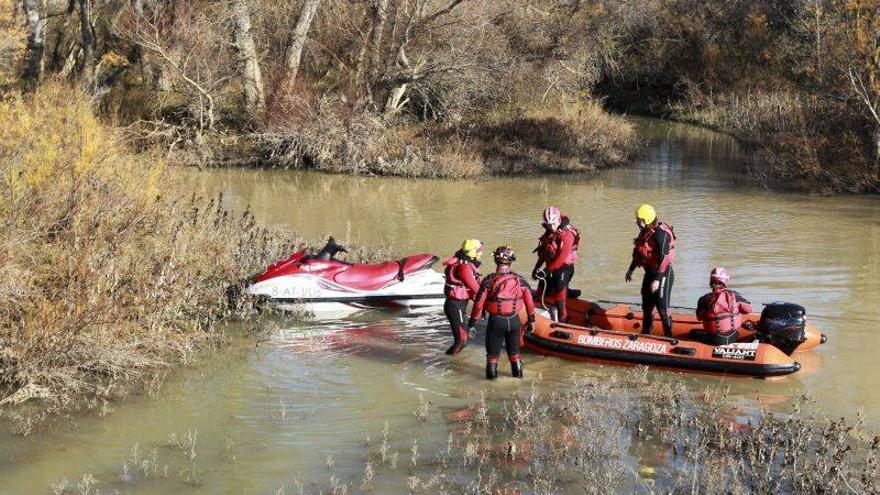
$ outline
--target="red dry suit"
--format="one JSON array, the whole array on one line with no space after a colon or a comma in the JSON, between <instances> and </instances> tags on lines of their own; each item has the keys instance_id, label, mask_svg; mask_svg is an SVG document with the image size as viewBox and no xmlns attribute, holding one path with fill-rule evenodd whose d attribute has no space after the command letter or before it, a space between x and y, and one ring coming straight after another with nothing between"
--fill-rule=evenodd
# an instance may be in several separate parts
<instances>
[{"instance_id":1,"label":"red dry suit","mask_svg":"<svg viewBox=\"0 0 880 495\"><path fill-rule=\"evenodd\" d=\"M646 272L657 274L665 273L675 259L675 244L676 238L673 227L663 222L658 222L654 225L649 226L642 230L634 242L632 267L638 266L644 268Z\"/></svg>"},{"instance_id":2,"label":"red dry suit","mask_svg":"<svg viewBox=\"0 0 880 495\"><path fill-rule=\"evenodd\" d=\"M485 312L489 314L486 332L487 378L494 378L497 373L497 363L502 347L505 346L515 376L522 377L522 364L520 358L520 350L523 338L523 330L519 315L520 310L525 306L530 325L534 320L535 308L529 285L524 278L510 271L508 265L500 265L496 272L487 276L482 283L471 314L471 323L477 320Z\"/></svg>"},{"instance_id":3,"label":"red dry suit","mask_svg":"<svg viewBox=\"0 0 880 495\"><path fill-rule=\"evenodd\" d=\"M447 298L459 301L466 301L474 298L479 289L480 277L475 264L467 259L459 256L453 256L444 261L446 282L445 287L445 294Z\"/></svg>"},{"instance_id":4,"label":"red dry suit","mask_svg":"<svg viewBox=\"0 0 880 495\"><path fill-rule=\"evenodd\" d=\"M644 271L641 293L642 297L643 321L642 333L648 334L652 332L653 324L653 314L655 307L663 324L664 335L672 336L672 319L669 313L669 306L674 278L672 263L675 258L675 244L676 238L673 227L663 222L658 221L641 230L638 237L634 239L634 246L628 274L632 273L636 267L642 267ZM659 288L655 291L651 290L653 282L659 282Z\"/></svg>"},{"instance_id":5,"label":"red dry suit","mask_svg":"<svg viewBox=\"0 0 880 495\"><path fill-rule=\"evenodd\" d=\"M577 261L580 238L579 232L570 222L568 216L563 216L561 223L556 231L546 230L539 240L539 244L535 251L537 252L540 260L544 262L547 271L551 272L559 269L565 265L572 265Z\"/></svg>"},{"instance_id":6,"label":"red dry suit","mask_svg":"<svg viewBox=\"0 0 880 495\"><path fill-rule=\"evenodd\" d=\"M479 289L480 276L477 270L479 262L468 257L459 251L456 255L444 261L446 282L444 291L447 299L444 304L444 313L448 318L453 336L454 342L446 352L449 356L458 354L468 342L469 334L466 324L467 304L468 300L473 298Z\"/></svg>"},{"instance_id":7,"label":"red dry suit","mask_svg":"<svg viewBox=\"0 0 880 495\"><path fill-rule=\"evenodd\" d=\"M517 315L524 304L528 315L535 315L535 308L530 287L525 279L516 273L509 271L508 267L503 265L498 267L498 271L486 277L480 286L471 315L472 320L478 319L485 312L492 316L510 316Z\"/></svg>"},{"instance_id":8,"label":"red dry suit","mask_svg":"<svg viewBox=\"0 0 880 495\"><path fill-rule=\"evenodd\" d=\"M742 315L751 313L752 309L751 303L734 291L726 289L719 289L704 295L699 301L696 313L697 318L701 320L706 331L711 334L728 335L738 330L742 325Z\"/></svg>"}]
</instances>

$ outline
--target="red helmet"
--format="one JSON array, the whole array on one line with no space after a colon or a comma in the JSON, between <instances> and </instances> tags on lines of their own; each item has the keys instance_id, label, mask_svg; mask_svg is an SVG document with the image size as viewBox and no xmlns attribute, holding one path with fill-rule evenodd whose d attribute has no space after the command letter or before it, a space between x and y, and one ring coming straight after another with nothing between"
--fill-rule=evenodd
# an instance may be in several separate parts
<instances>
[{"instance_id":1,"label":"red helmet","mask_svg":"<svg viewBox=\"0 0 880 495\"><path fill-rule=\"evenodd\" d=\"M720 283L726 287L729 283L730 277L726 269L722 267L714 267L710 275L710 284Z\"/></svg>"},{"instance_id":2,"label":"red helmet","mask_svg":"<svg viewBox=\"0 0 880 495\"><path fill-rule=\"evenodd\" d=\"M545 224L555 224L561 222L561 212L559 208L554 206L550 206L545 209L543 215L543 219Z\"/></svg>"},{"instance_id":3,"label":"red helmet","mask_svg":"<svg viewBox=\"0 0 880 495\"><path fill-rule=\"evenodd\" d=\"M516 256L514 250L509 246L499 246L494 252L493 255L496 264L501 265L509 265L515 261L516 261Z\"/></svg>"}]
</instances>

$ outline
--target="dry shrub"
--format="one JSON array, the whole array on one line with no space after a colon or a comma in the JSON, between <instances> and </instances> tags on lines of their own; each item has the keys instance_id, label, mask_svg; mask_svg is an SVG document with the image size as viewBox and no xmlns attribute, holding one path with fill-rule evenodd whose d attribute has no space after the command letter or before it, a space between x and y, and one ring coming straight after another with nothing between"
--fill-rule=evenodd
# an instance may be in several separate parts
<instances>
[{"instance_id":1,"label":"dry shrub","mask_svg":"<svg viewBox=\"0 0 880 495\"><path fill-rule=\"evenodd\" d=\"M557 101L520 107L499 109L491 113L483 120L473 122L473 137L480 143L476 145L490 169L497 174L548 172L584 172L624 164L636 148L638 141L635 125L623 117L607 114L598 103L590 100L562 99Z\"/></svg>"},{"instance_id":2,"label":"dry shrub","mask_svg":"<svg viewBox=\"0 0 880 495\"><path fill-rule=\"evenodd\" d=\"M345 100L326 97L311 105L303 98L286 100L284 107L291 110L286 115L275 118L271 131L252 136L264 163L287 168L309 168L336 173L370 174L390 176L446 178L474 177L483 174L482 163L477 155L460 142L437 141L423 133L421 124L392 125L376 114L351 110Z\"/></svg>"},{"instance_id":3,"label":"dry shrub","mask_svg":"<svg viewBox=\"0 0 880 495\"><path fill-rule=\"evenodd\" d=\"M0 0L0 88L13 85L19 80L21 68L20 64L25 53L26 37L21 19L16 15L17 9L14 4L13 0Z\"/></svg>"},{"instance_id":4,"label":"dry shrub","mask_svg":"<svg viewBox=\"0 0 880 495\"><path fill-rule=\"evenodd\" d=\"M114 131L95 119L91 102L83 94L55 81L44 85L29 98L15 97L5 101L0 109L0 217L3 235L0 263L0 406L11 406L38 400L41 414L92 404L124 392L123 383L146 376L152 371L187 361L197 350L222 338L211 324L228 313L225 293L229 283L251 274L291 249L291 241L256 227L250 214L232 216L218 201L187 196L170 183L163 162L127 154ZM24 415L22 427L26 433L34 416Z\"/></svg>"},{"instance_id":5,"label":"dry shrub","mask_svg":"<svg viewBox=\"0 0 880 495\"><path fill-rule=\"evenodd\" d=\"M635 125L623 117L610 115L596 101L568 99L513 108L504 107L458 124L418 123L391 123L372 113L355 111L343 100L324 98L312 106L301 98L296 104L288 103L289 117L276 120L272 131L254 136L263 159L278 166L294 168L313 168L330 172L440 178L469 178L489 173L498 175L545 172L584 172L624 164L639 145Z\"/></svg>"},{"instance_id":6,"label":"dry shrub","mask_svg":"<svg viewBox=\"0 0 880 495\"><path fill-rule=\"evenodd\" d=\"M747 92L741 95L725 94L708 97L697 92L690 95L686 102L675 105L673 109L676 118L731 133L747 146L758 151L751 167L754 174L765 180L782 179L805 188L814 186L824 193L843 192L865 192L877 188L877 178L872 175L872 164L867 161L872 143L866 141L864 122L843 107L843 103L812 98L795 92L781 90L770 92Z\"/></svg>"}]
</instances>

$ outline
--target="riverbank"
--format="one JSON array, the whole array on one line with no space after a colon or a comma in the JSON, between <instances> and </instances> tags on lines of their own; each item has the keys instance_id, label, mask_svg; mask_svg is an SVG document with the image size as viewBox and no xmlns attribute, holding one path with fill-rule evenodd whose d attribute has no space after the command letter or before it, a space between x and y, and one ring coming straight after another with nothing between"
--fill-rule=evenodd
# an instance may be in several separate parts
<instances>
[{"instance_id":1,"label":"riverbank","mask_svg":"<svg viewBox=\"0 0 880 495\"><path fill-rule=\"evenodd\" d=\"M83 93L62 83L46 84L26 98L10 97L0 107L0 217L3 234L3 253L0 260L0 404L5 417L13 420L24 435L45 419L62 412L106 407L108 401L130 393L132 383L144 383L165 370L186 365L199 350L222 344L225 338L216 323L247 312L247 306L229 307L226 289L308 242L288 231L269 230L258 225L248 211L230 213L217 198L196 196L172 178L162 158L129 152L118 130L99 121L91 100ZM373 252L355 250L357 256L368 259Z\"/></svg>"},{"instance_id":2,"label":"riverbank","mask_svg":"<svg viewBox=\"0 0 880 495\"><path fill-rule=\"evenodd\" d=\"M658 117L700 126L734 136L746 149L754 152L748 172L763 184L774 189L786 188L802 191L812 191L827 195L838 193L880 193L880 167L871 159L873 145L870 130L866 130L863 121L852 113L841 103L791 91L757 91L738 94L702 95L671 104Z\"/></svg>"},{"instance_id":3,"label":"riverbank","mask_svg":"<svg viewBox=\"0 0 880 495\"><path fill-rule=\"evenodd\" d=\"M732 134L757 154L751 173L769 187L832 193L877 193L880 182L880 88L876 76L880 62L872 45L880 17L872 5L835 1L825 5L805 0L782 4L645 0L637 4L497 1L488 7L471 1L389 0L278 3L274 0L236 1L220 6L199 0L184 8L151 2L73 7L54 15L38 2L15 9L5 0L9 15L1 16L0 93L31 90L56 77L77 82L98 100L102 116L120 126L141 151L159 151L175 163L316 169L333 173L413 177L462 178L549 172L589 172L628 163L640 143L629 121L602 108L620 109L691 122Z\"/></svg>"},{"instance_id":4,"label":"riverbank","mask_svg":"<svg viewBox=\"0 0 880 495\"><path fill-rule=\"evenodd\" d=\"M452 179L549 173L586 173L626 164L639 147L636 126L624 117L607 113L597 101L568 98L541 103L495 107L459 122L430 122L390 121L369 112L351 114L342 108L342 102L324 102L287 113L256 132L235 137L225 152L221 147L215 163L286 169L312 169L331 173Z\"/></svg>"}]
</instances>

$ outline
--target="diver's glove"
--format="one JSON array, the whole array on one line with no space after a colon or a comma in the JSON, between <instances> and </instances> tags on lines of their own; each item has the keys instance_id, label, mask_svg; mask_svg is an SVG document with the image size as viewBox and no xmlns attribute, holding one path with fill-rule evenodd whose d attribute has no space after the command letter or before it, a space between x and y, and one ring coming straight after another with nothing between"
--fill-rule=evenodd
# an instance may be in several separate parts
<instances>
[{"instance_id":1,"label":"diver's glove","mask_svg":"<svg viewBox=\"0 0 880 495\"><path fill-rule=\"evenodd\" d=\"M535 316L536 315L532 314L528 316L528 318L526 326L526 332L531 334L534 330Z\"/></svg>"}]
</instances>

